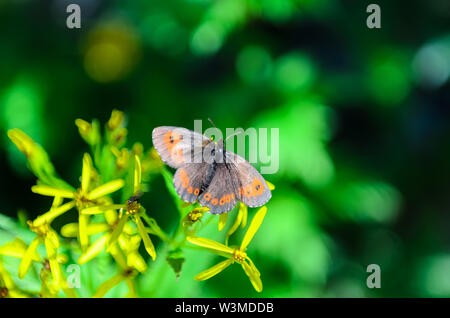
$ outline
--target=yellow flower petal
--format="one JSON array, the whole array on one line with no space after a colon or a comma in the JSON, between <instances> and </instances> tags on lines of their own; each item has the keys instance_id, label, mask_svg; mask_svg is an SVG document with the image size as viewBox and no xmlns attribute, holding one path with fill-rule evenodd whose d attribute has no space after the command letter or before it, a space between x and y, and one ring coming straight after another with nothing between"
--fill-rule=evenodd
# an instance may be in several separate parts
<instances>
[{"instance_id":1,"label":"yellow flower petal","mask_svg":"<svg viewBox=\"0 0 450 318\"><path fill-rule=\"evenodd\" d=\"M81 180L81 189L85 192L89 191L89 188L91 176L92 166L92 162L91 158L88 153L85 153L83 157L82 173Z\"/></svg>"},{"instance_id":2,"label":"yellow flower petal","mask_svg":"<svg viewBox=\"0 0 450 318\"><path fill-rule=\"evenodd\" d=\"M126 261L124 257L122 252L119 249L117 245L112 245L110 249L110 253L113 257L115 261L121 268L125 269L127 266Z\"/></svg>"},{"instance_id":3,"label":"yellow flower petal","mask_svg":"<svg viewBox=\"0 0 450 318\"><path fill-rule=\"evenodd\" d=\"M82 214L91 215L100 214L104 213L104 210L100 207L102 206L93 206L85 208L80 211Z\"/></svg>"},{"instance_id":4,"label":"yellow flower petal","mask_svg":"<svg viewBox=\"0 0 450 318\"><path fill-rule=\"evenodd\" d=\"M10 290L15 288L14 282L11 276L6 270L3 266L1 262L0 263L0 280L3 281L4 286Z\"/></svg>"},{"instance_id":5,"label":"yellow flower petal","mask_svg":"<svg viewBox=\"0 0 450 318\"><path fill-rule=\"evenodd\" d=\"M271 191L275 189L275 186L271 183L266 180L266 182L269 188L270 191L271 189Z\"/></svg>"},{"instance_id":6,"label":"yellow flower petal","mask_svg":"<svg viewBox=\"0 0 450 318\"><path fill-rule=\"evenodd\" d=\"M251 266L249 265L244 261L241 264L244 270L248 277L249 277L250 281L257 292L261 292L263 287L262 284L262 282L259 275L259 271L255 272Z\"/></svg>"},{"instance_id":7,"label":"yellow flower petal","mask_svg":"<svg viewBox=\"0 0 450 318\"><path fill-rule=\"evenodd\" d=\"M131 235L133 236L125 235L120 235L119 238L119 244L123 251L127 254L134 252L138 249L142 240L142 238L138 234L136 235Z\"/></svg>"},{"instance_id":8,"label":"yellow flower petal","mask_svg":"<svg viewBox=\"0 0 450 318\"><path fill-rule=\"evenodd\" d=\"M233 255L234 250L231 248L215 241L206 238L196 237L189 237L189 236L185 238L190 242L190 243L207 248L221 252L228 254Z\"/></svg>"},{"instance_id":9,"label":"yellow flower petal","mask_svg":"<svg viewBox=\"0 0 450 318\"><path fill-rule=\"evenodd\" d=\"M141 179L141 163L139 158L136 154L135 156L135 160L134 179L134 193L136 194L140 191Z\"/></svg>"},{"instance_id":10,"label":"yellow flower petal","mask_svg":"<svg viewBox=\"0 0 450 318\"><path fill-rule=\"evenodd\" d=\"M50 241L56 249L60 247L59 239L57 233L53 230L50 229L47 234L46 237L46 239L50 240Z\"/></svg>"},{"instance_id":11,"label":"yellow flower petal","mask_svg":"<svg viewBox=\"0 0 450 318\"><path fill-rule=\"evenodd\" d=\"M85 251L89 243L89 235L87 231L89 216L80 213L79 216L79 239L81 247L83 252Z\"/></svg>"},{"instance_id":12,"label":"yellow flower petal","mask_svg":"<svg viewBox=\"0 0 450 318\"><path fill-rule=\"evenodd\" d=\"M226 224L227 219L228 217L228 213L224 213L220 214L219 219L219 221L218 228L220 232L224 227Z\"/></svg>"},{"instance_id":13,"label":"yellow flower petal","mask_svg":"<svg viewBox=\"0 0 450 318\"><path fill-rule=\"evenodd\" d=\"M79 230L78 223L67 223L69 224L65 224L61 229L61 235L65 237L77 237L79 233Z\"/></svg>"},{"instance_id":14,"label":"yellow flower petal","mask_svg":"<svg viewBox=\"0 0 450 318\"><path fill-rule=\"evenodd\" d=\"M121 273L114 276L99 286L95 294L91 297L95 298L99 298L104 297L107 292L115 286L122 282L125 278Z\"/></svg>"},{"instance_id":15,"label":"yellow flower petal","mask_svg":"<svg viewBox=\"0 0 450 318\"><path fill-rule=\"evenodd\" d=\"M242 213L242 217L241 226L243 228L246 226L247 222L248 212L248 208L244 203L240 202L239 214L240 213Z\"/></svg>"},{"instance_id":16,"label":"yellow flower petal","mask_svg":"<svg viewBox=\"0 0 450 318\"><path fill-rule=\"evenodd\" d=\"M91 214L91 215L95 214L99 214L104 213L107 211L115 209L126 208L126 205L122 204L113 204L104 206L98 205L85 208L81 210L81 213L86 214Z\"/></svg>"},{"instance_id":17,"label":"yellow flower petal","mask_svg":"<svg viewBox=\"0 0 450 318\"><path fill-rule=\"evenodd\" d=\"M37 227L40 226L45 223L50 223L57 217L63 214L75 206L75 201L72 201L60 206L52 209L40 216L36 218L33 222L33 226Z\"/></svg>"},{"instance_id":18,"label":"yellow flower petal","mask_svg":"<svg viewBox=\"0 0 450 318\"><path fill-rule=\"evenodd\" d=\"M51 209L52 209L56 208L60 206L64 200L64 198L57 196L55 196L52 203Z\"/></svg>"},{"instance_id":19,"label":"yellow flower petal","mask_svg":"<svg viewBox=\"0 0 450 318\"><path fill-rule=\"evenodd\" d=\"M243 214L242 213L240 208L236 217L235 221L229 230L226 236L225 243L227 245L228 245L228 241L229 237L233 234L242 223Z\"/></svg>"},{"instance_id":20,"label":"yellow flower petal","mask_svg":"<svg viewBox=\"0 0 450 318\"><path fill-rule=\"evenodd\" d=\"M140 272L143 273L147 270L147 266L145 261L144 260L141 255L136 252L135 252L127 255L127 265L134 268Z\"/></svg>"},{"instance_id":21,"label":"yellow flower petal","mask_svg":"<svg viewBox=\"0 0 450 318\"><path fill-rule=\"evenodd\" d=\"M68 223L61 228L61 235L65 237L77 237L79 234L79 230L78 223ZM87 229L86 230L89 236L103 232L104 232L108 231L110 227L108 224L104 223L92 223L87 225Z\"/></svg>"},{"instance_id":22,"label":"yellow flower petal","mask_svg":"<svg viewBox=\"0 0 450 318\"><path fill-rule=\"evenodd\" d=\"M255 216L254 216L250 225L245 235L241 245L241 250L245 250L255 234L259 228L263 220L266 213L267 209L264 205L263 207L259 209Z\"/></svg>"},{"instance_id":23,"label":"yellow flower petal","mask_svg":"<svg viewBox=\"0 0 450 318\"><path fill-rule=\"evenodd\" d=\"M52 258L56 258L56 250L57 248L54 243L53 240L47 237L44 239L44 243L46 250L47 254L47 258L50 260Z\"/></svg>"},{"instance_id":24,"label":"yellow flower petal","mask_svg":"<svg viewBox=\"0 0 450 318\"><path fill-rule=\"evenodd\" d=\"M252 270L259 276L261 276L260 272L259 271L254 264L251 259L247 257L247 259Z\"/></svg>"},{"instance_id":25,"label":"yellow flower petal","mask_svg":"<svg viewBox=\"0 0 450 318\"><path fill-rule=\"evenodd\" d=\"M111 114L111 116L107 124L107 128L110 130L114 130L120 127L125 118L125 114L121 111L114 109Z\"/></svg>"},{"instance_id":26,"label":"yellow flower petal","mask_svg":"<svg viewBox=\"0 0 450 318\"><path fill-rule=\"evenodd\" d=\"M31 191L38 194L48 196L58 196L64 198L74 198L74 192L65 189L61 189L49 186L43 185L34 185L36 186L32 186Z\"/></svg>"},{"instance_id":27,"label":"yellow flower petal","mask_svg":"<svg viewBox=\"0 0 450 318\"><path fill-rule=\"evenodd\" d=\"M118 179L111 181L96 188L87 194L88 199L93 200L114 192L123 187L124 183L125 182L121 179Z\"/></svg>"},{"instance_id":28,"label":"yellow flower petal","mask_svg":"<svg viewBox=\"0 0 450 318\"><path fill-rule=\"evenodd\" d=\"M52 286L55 291L60 291L58 290L62 287L60 285L62 281L62 276L61 269L60 265L57 260L56 257L52 257L54 258L49 258L50 269L52 274L53 278Z\"/></svg>"},{"instance_id":29,"label":"yellow flower petal","mask_svg":"<svg viewBox=\"0 0 450 318\"><path fill-rule=\"evenodd\" d=\"M195 280L200 281L208 279L214 276L222 271L233 263L233 259L231 258L217 264L214 266L200 273L194 277Z\"/></svg>"},{"instance_id":30,"label":"yellow flower petal","mask_svg":"<svg viewBox=\"0 0 450 318\"><path fill-rule=\"evenodd\" d=\"M109 225L113 225L118 219L118 214L116 210L107 210L104 212L104 216L106 220L106 221ZM127 205L123 205L124 208Z\"/></svg>"},{"instance_id":31,"label":"yellow flower petal","mask_svg":"<svg viewBox=\"0 0 450 318\"><path fill-rule=\"evenodd\" d=\"M82 136L86 136L92 128L91 124L88 122L82 119L77 119L75 120L75 124L79 129L80 133Z\"/></svg>"},{"instance_id":32,"label":"yellow flower petal","mask_svg":"<svg viewBox=\"0 0 450 318\"><path fill-rule=\"evenodd\" d=\"M20 239L16 237L12 242L9 242L2 246L0 246L0 255L13 257L18 258L23 258L27 250L27 245ZM35 261L39 261L39 255L35 252L32 256L32 260Z\"/></svg>"},{"instance_id":33,"label":"yellow flower petal","mask_svg":"<svg viewBox=\"0 0 450 318\"><path fill-rule=\"evenodd\" d=\"M110 228L110 226L108 224L104 223L89 223L87 227L87 231L89 236L104 232L108 231Z\"/></svg>"},{"instance_id":34,"label":"yellow flower petal","mask_svg":"<svg viewBox=\"0 0 450 318\"><path fill-rule=\"evenodd\" d=\"M107 252L109 252L111 248L117 240L122 232L123 232L123 229L129 217L124 214L119 220L119 221L112 233L108 242L108 245Z\"/></svg>"},{"instance_id":35,"label":"yellow flower petal","mask_svg":"<svg viewBox=\"0 0 450 318\"><path fill-rule=\"evenodd\" d=\"M35 143L31 138L22 131L19 129L11 129L9 130L8 130L7 134L11 141L15 144L18 149L28 157L32 154L36 144Z\"/></svg>"},{"instance_id":36,"label":"yellow flower petal","mask_svg":"<svg viewBox=\"0 0 450 318\"><path fill-rule=\"evenodd\" d=\"M135 216L137 217L135 218L137 226L139 233L143 240L145 248L149 255L151 256L152 260L156 260L156 253L154 247L146 230L142 221L139 216Z\"/></svg>"},{"instance_id":37,"label":"yellow flower petal","mask_svg":"<svg viewBox=\"0 0 450 318\"><path fill-rule=\"evenodd\" d=\"M65 254L57 254L56 258L58 262L58 263L63 264L67 263L68 259L68 256Z\"/></svg>"},{"instance_id":38,"label":"yellow flower petal","mask_svg":"<svg viewBox=\"0 0 450 318\"><path fill-rule=\"evenodd\" d=\"M30 267L32 259L35 254L38 247L40 243L40 238L36 237L30 244L27 249L25 253L19 266L18 275L20 279L23 279L28 271Z\"/></svg>"},{"instance_id":39,"label":"yellow flower petal","mask_svg":"<svg viewBox=\"0 0 450 318\"><path fill-rule=\"evenodd\" d=\"M102 236L89 247L86 251L86 252L82 254L78 260L79 265L80 264L84 264L92 259L98 255L103 249L105 247L110 235L106 234Z\"/></svg>"}]
</instances>

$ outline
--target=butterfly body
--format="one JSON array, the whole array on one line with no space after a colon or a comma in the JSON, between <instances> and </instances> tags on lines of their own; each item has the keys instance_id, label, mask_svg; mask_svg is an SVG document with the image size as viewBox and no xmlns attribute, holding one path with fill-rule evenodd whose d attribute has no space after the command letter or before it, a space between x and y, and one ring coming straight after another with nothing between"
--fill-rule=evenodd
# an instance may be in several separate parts
<instances>
[{"instance_id":1,"label":"butterfly body","mask_svg":"<svg viewBox=\"0 0 450 318\"><path fill-rule=\"evenodd\" d=\"M177 170L174 175L174 187L182 200L193 203L198 200L201 205L208 207L213 214L219 214L230 211L239 200L250 207L256 207L265 204L271 197L271 193L265 180L253 166L244 159L236 154L225 150L223 139L215 142L203 135L184 128L168 126L154 128L152 135L153 143L162 160L167 164Z\"/></svg>"}]
</instances>

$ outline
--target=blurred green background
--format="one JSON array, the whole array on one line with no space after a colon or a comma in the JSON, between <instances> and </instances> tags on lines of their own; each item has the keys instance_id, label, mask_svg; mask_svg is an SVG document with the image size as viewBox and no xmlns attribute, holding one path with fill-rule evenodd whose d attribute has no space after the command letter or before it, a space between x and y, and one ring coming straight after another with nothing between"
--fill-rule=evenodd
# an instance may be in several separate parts
<instances>
[{"instance_id":1,"label":"blurred green background","mask_svg":"<svg viewBox=\"0 0 450 318\"><path fill-rule=\"evenodd\" d=\"M82 155L89 149L79 136L73 120L98 118L104 124L114 109L120 109L128 115L128 146L137 141L151 148L151 131L155 126L172 125L193 129L193 119L202 119L204 128L209 127L206 120L210 116L218 127L260 127L280 129L280 168L277 174L264 176L276 186L266 217L249 250L249 254L262 273L264 291L256 294L238 265L205 282L194 282L192 276L220 260L203 251L186 255L185 270L178 281L170 271L166 276L146 277L142 284L158 284L158 291L147 295L174 297L450 297L450 92L448 79L450 72L450 2L446 0L414 1L375 1L381 8L381 29L368 29L366 23L368 1L308 0L247 0L111 1L89 0L17 1L5 0L0 6L0 213L16 218L19 210L31 219L48 209L49 199L30 192L36 178L26 169L26 159L7 138L6 131L12 128L21 128L47 150L60 176L71 184L78 184ZM169 230L177 220L177 214L161 176L150 182L150 190L143 198L143 203L164 229ZM366 288L366 268L370 263L381 266L381 289ZM81 6L81 29L68 29L66 7L71 2ZM56 229L75 216L67 215L54 221Z\"/></svg>"}]
</instances>

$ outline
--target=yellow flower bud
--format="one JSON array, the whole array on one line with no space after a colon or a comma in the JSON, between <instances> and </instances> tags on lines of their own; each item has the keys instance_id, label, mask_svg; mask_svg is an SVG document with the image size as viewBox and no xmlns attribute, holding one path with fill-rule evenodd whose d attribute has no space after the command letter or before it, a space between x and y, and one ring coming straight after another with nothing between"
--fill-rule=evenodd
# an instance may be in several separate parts
<instances>
[{"instance_id":1,"label":"yellow flower bud","mask_svg":"<svg viewBox=\"0 0 450 318\"><path fill-rule=\"evenodd\" d=\"M111 116L107 124L107 128L112 131L122 126L122 122L123 123L125 118L125 114L121 111L114 109L111 114Z\"/></svg>"}]
</instances>

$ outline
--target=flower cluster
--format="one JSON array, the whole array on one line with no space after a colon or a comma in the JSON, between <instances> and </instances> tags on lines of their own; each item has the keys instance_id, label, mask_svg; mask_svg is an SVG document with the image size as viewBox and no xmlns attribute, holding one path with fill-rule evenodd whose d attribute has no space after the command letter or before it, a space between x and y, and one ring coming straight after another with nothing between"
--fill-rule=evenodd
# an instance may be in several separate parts
<instances>
[{"instance_id":1,"label":"flower cluster","mask_svg":"<svg viewBox=\"0 0 450 318\"><path fill-rule=\"evenodd\" d=\"M229 227L223 244L197 235L201 229L210 222L202 222L209 208L201 207L199 203L187 204L182 202L173 188L172 175L165 167L153 147L145 152L142 144L136 143L129 149L125 147L127 136L125 113L114 110L104 128L106 133L101 134L100 124L96 120L89 122L78 118L75 122L81 136L90 147L90 153L83 154L79 186L74 187L59 177L45 150L21 130L15 129L8 131L9 138L27 158L29 167L37 178L37 184L30 189L33 193L52 198L51 206L47 211L27 223L28 229L35 237L27 244L19 236L0 247L0 297L58 297L64 295L68 297L78 297L76 290L70 286L63 270L73 258L80 267L103 255L108 255L116 265L116 273L98 286L92 296L101 298L120 283L125 282L128 288L128 296L137 298L136 280L139 275L145 273L152 262L161 259L179 276L184 262L183 249L198 246L228 259L195 276L195 280L204 280L214 276L235 262L241 265L256 291L263 291L260 273L247 254L247 247L263 221L267 208L263 207L258 210L251 222L240 246L230 246L228 242L231 235L247 225L248 209L242 202L233 211L220 215L218 222L219 231L223 230L230 215L236 213L234 223ZM158 175L162 175L180 213L179 227L170 235L163 231L155 220L142 204L143 195L148 191L147 182ZM2 257L12 257L20 260L16 275L24 280L30 271L40 267L39 275L41 286L40 291L26 291L14 282L13 274L2 265ZM55 219L69 212L76 215L76 222L64 224L57 233L52 224ZM160 242L167 244L169 251L163 258L159 258L151 236L157 237Z\"/></svg>"}]
</instances>

